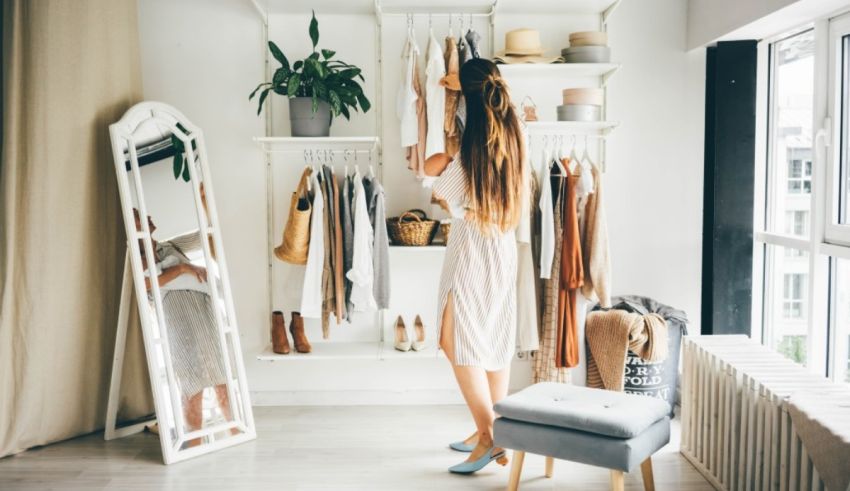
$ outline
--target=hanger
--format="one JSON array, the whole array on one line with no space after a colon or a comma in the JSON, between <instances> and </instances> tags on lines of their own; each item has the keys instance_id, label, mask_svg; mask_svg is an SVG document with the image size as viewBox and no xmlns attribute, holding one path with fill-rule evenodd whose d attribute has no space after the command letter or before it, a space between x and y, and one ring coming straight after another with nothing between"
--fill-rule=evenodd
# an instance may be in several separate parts
<instances>
[{"instance_id":1,"label":"hanger","mask_svg":"<svg viewBox=\"0 0 850 491\"><path fill-rule=\"evenodd\" d=\"M369 158L368 156L369 162L369 177L373 178L375 177L374 170L372 163L372 154L370 150L369 153Z\"/></svg>"},{"instance_id":2,"label":"hanger","mask_svg":"<svg viewBox=\"0 0 850 491\"><path fill-rule=\"evenodd\" d=\"M348 155L349 149L345 149L343 154L344 162L344 177L347 178L349 173L348 170Z\"/></svg>"},{"instance_id":3,"label":"hanger","mask_svg":"<svg viewBox=\"0 0 850 491\"><path fill-rule=\"evenodd\" d=\"M588 135L585 135L585 143L583 153L579 163L581 166L581 180L583 188L588 195L594 191L594 181L592 171L592 166L594 165L590 157L588 150Z\"/></svg>"},{"instance_id":4,"label":"hanger","mask_svg":"<svg viewBox=\"0 0 850 491\"><path fill-rule=\"evenodd\" d=\"M303 152L303 156L305 169L309 169L310 171L310 176L312 177L313 171L313 170L308 163L307 159L308 155L308 153L306 149ZM307 188L308 192L312 192L312 178L309 178L307 180Z\"/></svg>"},{"instance_id":5,"label":"hanger","mask_svg":"<svg viewBox=\"0 0 850 491\"><path fill-rule=\"evenodd\" d=\"M579 164L579 160L576 154L576 137L574 133L572 136L572 145L569 156L570 163L569 161L570 168L574 171Z\"/></svg>"},{"instance_id":6,"label":"hanger","mask_svg":"<svg viewBox=\"0 0 850 491\"><path fill-rule=\"evenodd\" d=\"M590 156L588 149L588 135L585 135L583 152L581 157L581 161L583 162L587 162L591 166L595 165Z\"/></svg>"},{"instance_id":7,"label":"hanger","mask_svg":"<svg viewBox=\"0 0 850 491\"><path fill-rule=\"evenodd\" d=\"M449 37L453 37L453 30L452 21L453 17L451 13L450 15L449 13L448 18L449 23L448 28L448 32L447 36Z\"/></svg>"}]
</instances>

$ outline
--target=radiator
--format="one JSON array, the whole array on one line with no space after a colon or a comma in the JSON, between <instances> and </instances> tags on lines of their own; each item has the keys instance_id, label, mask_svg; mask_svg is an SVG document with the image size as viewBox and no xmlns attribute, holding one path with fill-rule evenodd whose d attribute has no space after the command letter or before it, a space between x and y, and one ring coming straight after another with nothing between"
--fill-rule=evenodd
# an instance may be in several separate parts
<instances>
[{"instance_id":1,"label":"radiator","mask_svg":"<svg viewBox=\"0 0 850 491\"><path fill-rule=\"evenodd\" d=\"M808 372L802 367L786 359L774 351L747 337L738 335L684 337L683 354L681 452L717 490L752 491L822 491L824 486L796 432L784 403L793 391L824 385L826 379Z\"/></svg>"}]
</instances>

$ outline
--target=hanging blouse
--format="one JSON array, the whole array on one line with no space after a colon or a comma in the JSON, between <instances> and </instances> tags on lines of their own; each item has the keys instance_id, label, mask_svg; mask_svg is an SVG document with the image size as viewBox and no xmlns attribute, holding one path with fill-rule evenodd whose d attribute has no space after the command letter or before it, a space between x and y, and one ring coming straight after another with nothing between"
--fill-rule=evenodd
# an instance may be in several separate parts
<instances>
[{"instance_id":1,"label":"hanging blouse","mask_svg":"<svg viewBox=\"0 0 850 491\"><path fill-rule=\"evenodd\" d=\"M479 45L481 37L475 30L469 29L465 37L466 41L468 45L467 51L467 55L468 59L464 60L464 62L472 58L480 58L480 54Z\"/></svg>"},{"instance_id":2,"label":"hanging blouse","mask_svg":"<svg viewBox=\"0 0 850 491\"><path fill-rule=\"evenodd\" d=\"M370 221L374 230L373 241L373 256L372 254L374 278L373 291L376 304L379 309L389 309L390 282L389 277L389 243L386 225L385 196L382 186L375 177L368 177L364 179L364 186L369 181L371 190L366 196L368 205Z\"/></svg>"},{"instance_id":3,"label":"hanging blouse","mask_svg":"<svg viewBox=\"0 0 850 491\"><path fill-rule=\"evenodd\" d=\"M426 54L426 93L427 131L425 153L426 159L435 154L445 152L445 140L443 127L446 99L446 90L440 83L446 72L442 49L431 31Z\"/></svg>"},{"instance_id":4,"label":"hanging blouse","mask_svg":"<svg viewBox=\"0 0 850 491\"><path fill-rule=\"evenodd\" d=\"M310 224L310 235L311 239L309 243L308 256L303 285L300 312L303 318L320 318L322 313L322 273L325 254L324 250L323 229L324 199L319 182L314 173L311 179L313 194L313 211Z\"/></svg>"},{"instance_id":5,"label":"hanging blouse","mask_svg":"<svg viewBox=\"0 0 850 491\"><path fill-rule=\"evenodd\" d=\"M354 235L352 268L345 274L352 282L351 300L355 311L364 311L377 309L373 291L374 272L373 267L373 232L369 217L368 207L366 201L362 178L357 171L354 178Z\"/></svg>"},{"instance_id":6,"label":"hanging blouse","mask_svg":"<svg viewBox=\"0 0 850 491\"><path fill-rule=\"evenodd\" d=\"M442 84L446 89L445 115L443 123L443 127L445 135L445 150L448 155L455 156L459 150L460 134L456 124L456 114L460 96L459 69L459 60L456 42L453 36L448 36L445 40L445 64L446 75L443 80Z\"/></svg>"},{"instance_id":7,"label":"hanging blouse","mask_svg":"<svg viewBox=\"0 0 850 491\"><path fill-rule=\"evenodd\" d=\"M418 178L424 178L425 149L427 134L427 119L425 103L425 99L419 75L418 49L414 56L413 86L416 97L416 102L415 106L418 132L417 141L415 144L407 147L406 157L408 161L408 168L413 171Z\"/></svg>"},{"instance_id":8,"label":"hanging blouse","mask_svg":"<svg viewBox=\"0 0 850 491\"><path fill-rule=\"evenodd\" d=\"M402 84L399 88L397 99L397 115L400 121L400 137L402 148L417 144L419 135L418 120L416 113L417 94L414 86L416 62L416 57L418 50L414 40L409 36L402 49Z\"/></svg>"},{"instance_id":9,"label":"hanging blouse","mask_svg":"<svg viewBox=\"0 0 850 491\"><path fill-rule=\"evenodd\" d=\"M541 216L541 234L540 257L540 278L545 279L551 278L552 268L555 251L555 229L553 211L554 206L550 180L551 175L550 170L550 164L545 155L541 181L540 182L541 193L539 205Z\"/></svg>"}]
</instances>

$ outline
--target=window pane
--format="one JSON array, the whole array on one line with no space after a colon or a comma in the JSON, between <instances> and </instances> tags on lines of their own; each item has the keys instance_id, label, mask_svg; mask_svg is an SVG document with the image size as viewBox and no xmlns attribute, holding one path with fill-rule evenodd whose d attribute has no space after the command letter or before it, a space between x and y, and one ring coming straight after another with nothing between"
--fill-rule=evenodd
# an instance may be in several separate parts
<instances>
[{"instance_id":1,"label":"window pane","mask_svg":"<svg viewBox=\"0 0 850 491\"><path fill-rule=\"evenodd\" d=\"M834 322L832 323L836 331L835 342L835 379L850 383L850 260L836 259Z\"/></svg>"},{"instance_id":2,"label":"window pane","mask_svg":"<svg viewBox=\"0 0 850 491\"><path fill-rule=\"evenodd\" d=\"M765 343L771 346L785 356L801 364L806 364L808 333L807 321L809 313L808 302L809 264L807 251L768 245L765 258L764 311L764 323Z\"/></svg>"},{"instance_id":3,"label":"window pane","mask_svg":"<svg viewBox=\"0 0 850 491\"><path fill-rule=\"evenodd\" d=\"M772 87L769 108L771 119L769 134L770 146L768 169L768 208L765 213L767 231L805 237L808 233L808 226L800 223L796 214L791 212L808 212L811 208L811 179L814 70L814 31L808 31L772 44L771 52L772 65L771 72Z\"/></svg>"}]
</instances>

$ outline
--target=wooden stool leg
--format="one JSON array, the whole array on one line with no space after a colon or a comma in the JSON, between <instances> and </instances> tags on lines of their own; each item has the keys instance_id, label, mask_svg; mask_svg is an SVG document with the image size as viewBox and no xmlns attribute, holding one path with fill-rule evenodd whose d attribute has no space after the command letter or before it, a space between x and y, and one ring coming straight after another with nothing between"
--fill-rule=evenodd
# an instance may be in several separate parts
<instances>
[{"instance_id":1,"label":"wooden stool leg","mask_svg":"<svg viewBox=\"0 0 850 491\"><path fill-rule=\"evenodd\" d=\"M508 491L514 491L518 490L525 454L524 451L515 450L513 453L513 460L508 487L507 486Z\"/></svg>"},{"instance_id":2,"label":"wooden stool leg","mask_svg":"<svg viewBox=\"0 0 850 491\"><path fill-rule=\"evenodd\" d=\"M641 472L643 480L644 486L645 491L654 491L654 480L652 466L651 457L649 457L641 463Z\"/></svg>"},{"instance_id":3,"label":"wooden stool leg","mask_svg":"<svg viewBox=\"0 0 850 491\"><path fill-rule=\"evenodd\" d=\"M623 471L617 470L611 470L611 491L624 491L624 475Z\"/></svg>"},{"instance_id":4,"label":"wooden stool leg","mask_svg":"<svg viewBox=\"0 0 850 491\"><path fill-rule=\"evenodd\" d=\"M550 479L553 475L554 462L554 458L553 457L549 457L547 456L545 460L545 477Z\"/></svg>"}]
</instances>

